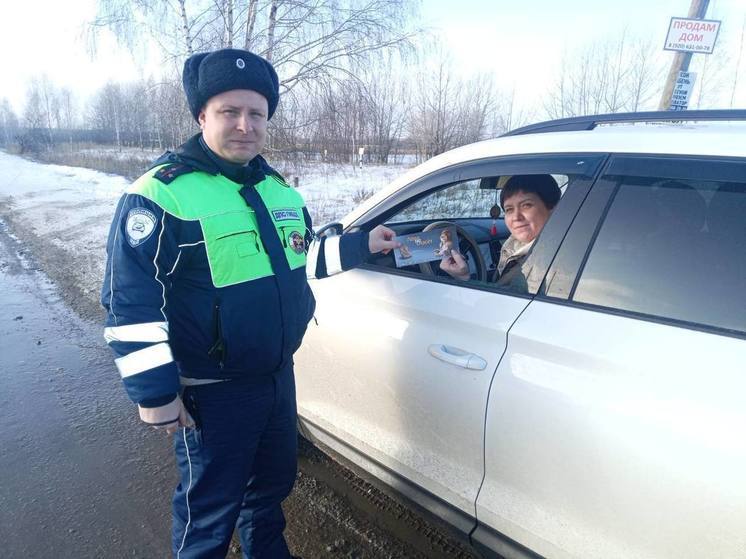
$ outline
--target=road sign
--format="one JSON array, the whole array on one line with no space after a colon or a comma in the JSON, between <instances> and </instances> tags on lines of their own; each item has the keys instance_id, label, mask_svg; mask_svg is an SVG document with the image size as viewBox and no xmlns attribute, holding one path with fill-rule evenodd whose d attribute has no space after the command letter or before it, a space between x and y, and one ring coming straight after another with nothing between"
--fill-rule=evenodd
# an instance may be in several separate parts
<instances>
[{"instance_id":1,"label":"road sign","mask_svg":"<svg viewBox=\"0 0 746 559\"><path fill-rule=\"evenodd\" d=\"M678 76L673 91L669 108L669 110L679 111L687 109L689 100L693 89L697 74L695 72L679 71Z\"/></svg>"},{"instance_id":2,"label":"road sign","mask_svg":"<svg viewBox=\"0 0 746 559\"><path fill-rule=\"evenodd\" d=\"M672 17L670 23L664 47L664 50L670 50L682 52L688 52L704 54L712 54L718 34L720 29L721 21L717 20L712 20L681 18Z\"/></svg>"}]
</instances>

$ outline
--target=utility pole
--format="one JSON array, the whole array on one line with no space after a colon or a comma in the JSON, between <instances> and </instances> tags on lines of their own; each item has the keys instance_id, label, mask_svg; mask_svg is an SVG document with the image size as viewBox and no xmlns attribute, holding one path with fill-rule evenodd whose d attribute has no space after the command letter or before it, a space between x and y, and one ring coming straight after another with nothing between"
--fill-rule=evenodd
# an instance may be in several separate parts
<instances>
[{"instance_id":1,"label":"utility pole","mask_svg":"<svg viewBox=\"0 0 746 559\"><path fill-rule=\"evenodd\" d=\"M676 81L680 71L688 71L692 55L692 52L677 52L674 57L664 88L662 96L659 105L659 110L668 110ZM700 19L704 19L706 13L709 5L709 0L692 0L687 18Z\"/></svg>"}]
</instances>

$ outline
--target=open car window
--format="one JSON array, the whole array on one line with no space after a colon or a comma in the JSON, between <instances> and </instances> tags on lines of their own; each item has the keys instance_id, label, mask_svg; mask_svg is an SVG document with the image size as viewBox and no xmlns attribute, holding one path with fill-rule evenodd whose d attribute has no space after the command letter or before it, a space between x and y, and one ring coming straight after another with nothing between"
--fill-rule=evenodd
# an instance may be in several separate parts
<instances>
[{"instance_id":1,"label":"open car window","mask_svg":"<svg viewBox=\"0 0 746 559\"><path fill-rule=\"evenodd\" d=\"M490 218L490 209L495 205L502 216L503 212L499 205L500 189L509 176L469 180L452 184L437 190L417 200L403 208L387 220L387 224L412 222L417 221L454 220L474 218ZM563 194L569 180L568 175L552 174Z\"/></svg>"},{"instance_id":2,"label":"open car window","mask_svg":"<svg viewBox=\"0 0 746 559\"><path fill-rule=\"evenodd\" d=\"M435 187L426 192L417 194L394 211L384 223L394 229L398 235L413 239L427 228L445 222L459 227L457 251L465 257L469 270L469 280L455 279L440 269L440 258L425 263L405 264L409 256L398 258L398 266L393 256L378 257L374 263L383 267L401 272L417 274L421 279L450 282L463 287L486 287L526 294L534 294L538 286L520 277L522 272L513 273L517 281L510 284L499 282L498 265L503 244L511 237L499 205L502 188L512 175L502 175L476 178ZM587 178L551 173L561 192L560 204L569 185L574 181L587 182ZM531 260L527 258L528 267L526 273L532 272ZM472 242L465 242L464 233L469 237ZM551 224L551 215L544 228ZM549 173L522 173L544 175Z\"/></svg>"}]
</instances>

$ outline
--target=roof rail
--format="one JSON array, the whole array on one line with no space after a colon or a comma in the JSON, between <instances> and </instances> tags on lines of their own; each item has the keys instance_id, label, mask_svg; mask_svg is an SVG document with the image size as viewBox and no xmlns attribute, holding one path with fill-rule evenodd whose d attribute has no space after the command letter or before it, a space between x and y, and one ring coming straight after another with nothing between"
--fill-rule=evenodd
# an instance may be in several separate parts
<instances>
[{"instance_id":1,"label":"roof rail","mask_svg":"<svg viewBox=\"0 0 746 559\"><path fill-rule=\"evenodd\" d=\"M746 110L739 109L737 110L697 110L675 111L657 111L622 113L617 113L566 118L542 122L518 128L501 135L501 137L538 133L551 132L593 130L597 125L605 123L683 121L746 121Z\"/></svg>"}]
</instances>

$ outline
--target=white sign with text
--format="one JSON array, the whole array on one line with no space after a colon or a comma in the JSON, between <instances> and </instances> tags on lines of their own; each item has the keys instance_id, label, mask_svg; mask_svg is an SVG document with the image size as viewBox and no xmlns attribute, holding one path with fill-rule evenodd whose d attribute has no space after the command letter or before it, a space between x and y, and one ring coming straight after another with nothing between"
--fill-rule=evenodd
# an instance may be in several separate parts
<instances>
[{"instance_id":1,"label":"white sign with text","mask_svg":"<svg viewBox=\"0 0 746 559\"><path fill-rule=\"evenodd\" d=\"M697 75L695 72L679 71L672 95L669 110L686 110L688 105Z\"/></svg>"},{"instance_id":2,"label":"white sign with text","mask_svg":"<svg viewBox=\"0 0 746 559\"><path fill-rule=\"evenodd\" d=\"M709 20L680 18L672 17L664 46L664 50L670 50L682 52L688 52L704 54L712 54L718 34L720 29L721 21L717 20Z\"/></svg>"}]
</instances>

